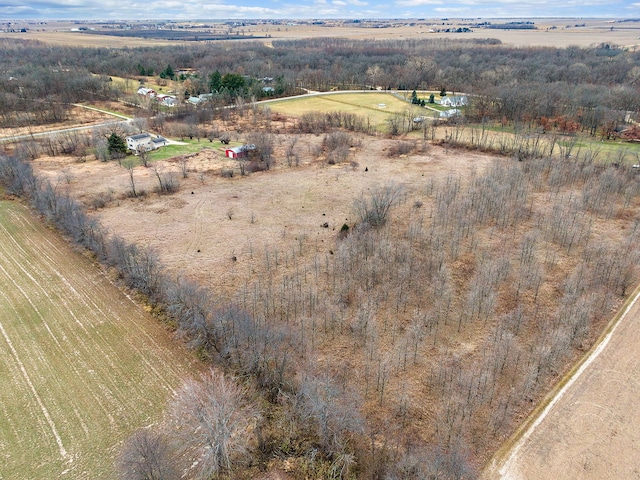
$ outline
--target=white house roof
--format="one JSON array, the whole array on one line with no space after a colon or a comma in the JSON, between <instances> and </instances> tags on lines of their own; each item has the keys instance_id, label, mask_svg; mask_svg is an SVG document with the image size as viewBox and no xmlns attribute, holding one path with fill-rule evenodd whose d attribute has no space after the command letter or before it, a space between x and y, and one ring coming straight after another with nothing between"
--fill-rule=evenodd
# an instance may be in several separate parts
<instances>
[{"instance_id":1,"label":"white house roof","mask_svg":"<svg viewBox=\"0 0 640 480\"><path fill-rule=\"evenodd\" d=\"M141 140L145 139L150 138L150 134L146 133L142 133L138 134L127 137L127 139L136 140Z\"/></svg>"}]
</instances>

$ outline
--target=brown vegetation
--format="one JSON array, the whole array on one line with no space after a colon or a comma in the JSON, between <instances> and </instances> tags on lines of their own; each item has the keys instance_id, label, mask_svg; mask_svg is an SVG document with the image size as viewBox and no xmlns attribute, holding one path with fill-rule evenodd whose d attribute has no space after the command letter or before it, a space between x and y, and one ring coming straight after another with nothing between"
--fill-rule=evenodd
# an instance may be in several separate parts
<instances>
[{"instance_id":1,"label":"brown vegetation","mask_svg":"<svg viewBox=\"0 0 640 480\"><path fill-rule=\"evenodd\" d=\"M298 168L279 159L275 171L228 179L217 177L217 170L193 157L193 173L182 183L180 192L168 197L147 196L144 200L109 202L99 213L101 224L130 242L153 247L154 255L115 241L110 248L120 259L132 254L143 260L126 278L143 293L160 299L177 323L179 334L207 357L237 373L251 373L269 400L259 460L300 475L309 468L337 468L369 479L382 474L420 477L435 468L446 469L449 476L470 475L544 392L550 383L597 335L602 324L635 280L636 228L625 227L637 214L639 185L633 169L599 166L586 153L575 159L498 160L431 146L429 152L391 160L382 153L382 145L393 149L396 141L365 139L366 148L353 156L362 165L354 171L348 163L328 168L308 147ZM157 261L169 275L184 279L168 290L152 282ZM91 182L91 168L69 184L69 193L82 194ZM282 414L290 419L320 417L310 430L284 425ZM327 463L298 464L315 442ZM348 418L363 420L344 429L344 421L330 420L323 411L342 416L351 408ZM386 221L369 221L369 212L381 199ZM202 323L171 306L197 305ZM285 142L273 137L277 158L285 159ZM304 402L317 390L330 406ZM340 135L314 140L328 146L344 142ZM344 218L350 227L345 239L336 239ZM393 179L403 190L379 189ZM162 225L166 235L159 236L147 225ZM313 139L300 136L295 147ZM219 215L202 207L214 204ZM325 218L334 229L321 228ZM282 441L291 446L280 452ZM146 172L151 183L155 172Z\"/></svg>"},{"instance_id":2,"label":"brown vegetation","mask_svg":"<svg viewBox=\"0 0 640 480\"><path fill-rule=\"evenodd\" d=\"M216 442L181 443L190 459L209 460L202 475L225 474L250 477L262 470L285 471L294 478L472 478L490 454L575 358L591 345L609 316L637 280L640 180L634 168L577 145L577 134L605 138L627 117L624 108L638 110L637 86L628 83L634 54L602 45L586 51L529 51L526 63L518 51L483 42L463 44L471 63L446 43L388 42L371 46L335 39L275 43L294 65L318 63L297 78L313 89L368 84L426 86L469 78L469 90L483 89L460 117L442 127L424 123L421 140L376 137L360 117L323 111L294 120L246 102L249 92L218 92L204 108L180 107L170 120L158 115L148 120L155 130L197 140L217 137L253 145L245 157L235 161L210 148L188 157L138 166L130 157L118 162L76 161L68 156L42 157L42 143L27 141L0 162L0 175L10 193L26 197L45 217L115 270L127 285L138 290L199 356L226 373L186 383L175 402L186 409L204 398L227 405L231 397L246 403L256 424L241 426L248 443L230 442L226 455L209 457ZM240 47L213 60L210 52L193 48L192 62L251 68ZM128 445L123 460L141 448L161 451L170 430L137 435ZM614 65L622 87L605 107L591 103L589 94L609 80ZM354 61L352 71L327 70L323 67L329 51ZM374 52L387 62L384 71L360 71ZM490 140L484 126L500 121L507 132ZM218 407L205 421L222 422L236 413ZM593 62L592 68L565 68L569 56ZM112 96L118 92L99 83L95 89ZM411 128L397 124L389 132L395 136ZM434 56L423 63L416 58L427 50ZM143 60L151 64L158 52L148 52ZM553 81L554 99L543 96ZM214 438L239 436L218 430ZM467 119L479 121L480 128L468 128ZM104 144L104 135L96 143L96 156ZM580 77L582 92L572 84ZM218 393L206 390L218 382ZM233 455L247 451L241 462ZM134 65L123 60L123 71Z\"/></svg>"}]
</instances>

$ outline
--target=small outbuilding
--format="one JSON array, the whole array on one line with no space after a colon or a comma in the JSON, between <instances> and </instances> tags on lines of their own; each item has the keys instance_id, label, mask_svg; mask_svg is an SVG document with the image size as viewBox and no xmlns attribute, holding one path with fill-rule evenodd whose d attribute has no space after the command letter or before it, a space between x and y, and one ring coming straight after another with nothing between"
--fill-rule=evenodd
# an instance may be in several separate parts
<instances>
[{"instance_id":1,"label":"small outbuilding","mask_svg":"<svg viewBox=\"0 0 640 480\"><path fill-rule=\"evenodd\" d=\"M140 95L148 97L154 97L157 95L156 94L155 90L148 88L144 87L140 87L137 92Z\"/></svg>"},{"instance_id":2,"label":"small outbuilding","mask_svg":"<svg viewBox=\"0 0 640 480\"><path fill-rule=\"evenodd\" d=\"M248 152L255 149L255 145L251 144L246 144L240 146L227 148L225 151L225 155L229 158L234 158L234 159L247 157Z\"/></svg>"},{"instance_id":3,"label":"small outbuilding","mask_svg":"<svg viewBox=\"0 0 640 480\"><path fill-rule=\"evenodd\" d=\"M455 108L453 108L448 110L439 112L439 118L448 119L454 117L460 116L462 114L460 110Z\"/></svg>"}]
</instances>

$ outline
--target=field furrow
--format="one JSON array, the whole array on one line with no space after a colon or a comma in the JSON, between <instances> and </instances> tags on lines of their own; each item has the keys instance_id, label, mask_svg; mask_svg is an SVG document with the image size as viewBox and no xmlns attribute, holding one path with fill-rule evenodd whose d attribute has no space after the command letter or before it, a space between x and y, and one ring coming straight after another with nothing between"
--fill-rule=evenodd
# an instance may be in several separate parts
<instances>
[{"instance_id":1,"label":"field furrow","mask_svg":"<svg viewBox=\"0 0 640 480\"><path fill-rule=\"evenodd\" d=\"M45 478L74 478L108 479L115 478L114 464L120 445L134 429L160 421L168 397L184 378L201 367L188 351L178 347L167 331L107 278L100 269L41 224L24 206L10 202L0 202L0 377L3 387L0 391L0 478L22 479Z\"/></svg>"}]
</instances>

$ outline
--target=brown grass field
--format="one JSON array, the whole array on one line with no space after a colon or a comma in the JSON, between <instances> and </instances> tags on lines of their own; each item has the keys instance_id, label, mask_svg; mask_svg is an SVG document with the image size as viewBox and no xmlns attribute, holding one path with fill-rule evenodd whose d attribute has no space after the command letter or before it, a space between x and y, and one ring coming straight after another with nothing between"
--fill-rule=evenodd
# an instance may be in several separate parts
<instances>
[{"instance_id":1,"label":"brown grass field","mask_svg":"<svg viewBox=\"0 0 640 480\"><path fill-rule=\"evenodd\" d=\"M431 30L450 27L455 28L470 23L453 19L447 22L440 20L388 22L389 28L366 28L338 22L329 22L325 25L254 25L240 28L236 31L247 36L253 35L270 38L258 40L269 43L276 39L292 39L322 37L335 37L365 40L389 39L442 38L460 39L479 38L496 38L506 44L517 46L551 46L555 47L578 46L583 47L601 43L610 43L635 49L640 43L640 22L628 22L615 24L603 19L533 19L538 30L522 31L491 29L476 29L467 33L432 33ZM66 22L50 22L46 25L30 26L26 33L0 33L0 37L38 40L48 44L119 48L127 47L168 45L177 43L172 41L137 38L128 38L72 32L70 30L78 25ZM494 23L500 23L508 21L489 19Z\"/></svg>"},{"instance_id":2,"label":"brown grass field","mask_svg":"<svg viewBox=\"0 0 640 480\"><path fill-rule=\"evenodd\" d=\"M304 135L296 147L301 154L301 166L288 168L282 159L285 140L281 138L276 150L277 166L276 171L255 173L247 177L222 178L219 173L224 169L237 169L237 161L225 158L222 150L205 150L188 159L189 178L180 180L180 192L170 196L151 195L145 198L125 198L130 188L127 171L113 162L103 163L95 161L77 163L71 158L40 159L35 161L38 169L89 205L96 196L114 199L107 208L95 212L104 225L133 242L153 246L158 252L163 263L174 272L183 272L229 293L235 292L262 260L266 248L287 251L298 249L301 242L309 249L309 255L329 252L333 247L337 232L344 223L352 224L354 220L352 209L353 199L374 186L387 183L390 179L408 187L418 188L426 182L445 179L447 175L472 169L481 170L492 159L485 155L469 153L446 154L443 148L434 148L428 156L413 156L389 159L384 152L392 142L382 139L362 138L367 147L351 154L357 165L348 163L331 166L315 160L312 151L322 142L322 136ZM151 170L140 167L135 170L136 187L152 193L158 182ZM173 170L178 177L179 165L174 161L167 161L162 168L166 172ZM60 174L63 170L72 176L70 183L63 182ZM321 227L327 221L329 228Z\"/></svg>"},{"instance_id":3,"label":"brown grass field","mask_svg":"<svg viewBox=\"0 0 640 480\"><path fill-rule=\"evenodd\" d=\"M0 383L0 478L21 480L65 478L70 479L115 479L115 461L123 442L134 430L160 422L169 397L186 377L197 373L201 367L191 354L173 340L170 333L138 304L110 281L103 271L48 228L24 206L14 201L0 200Z\"/></svg>"}]
</instances>

